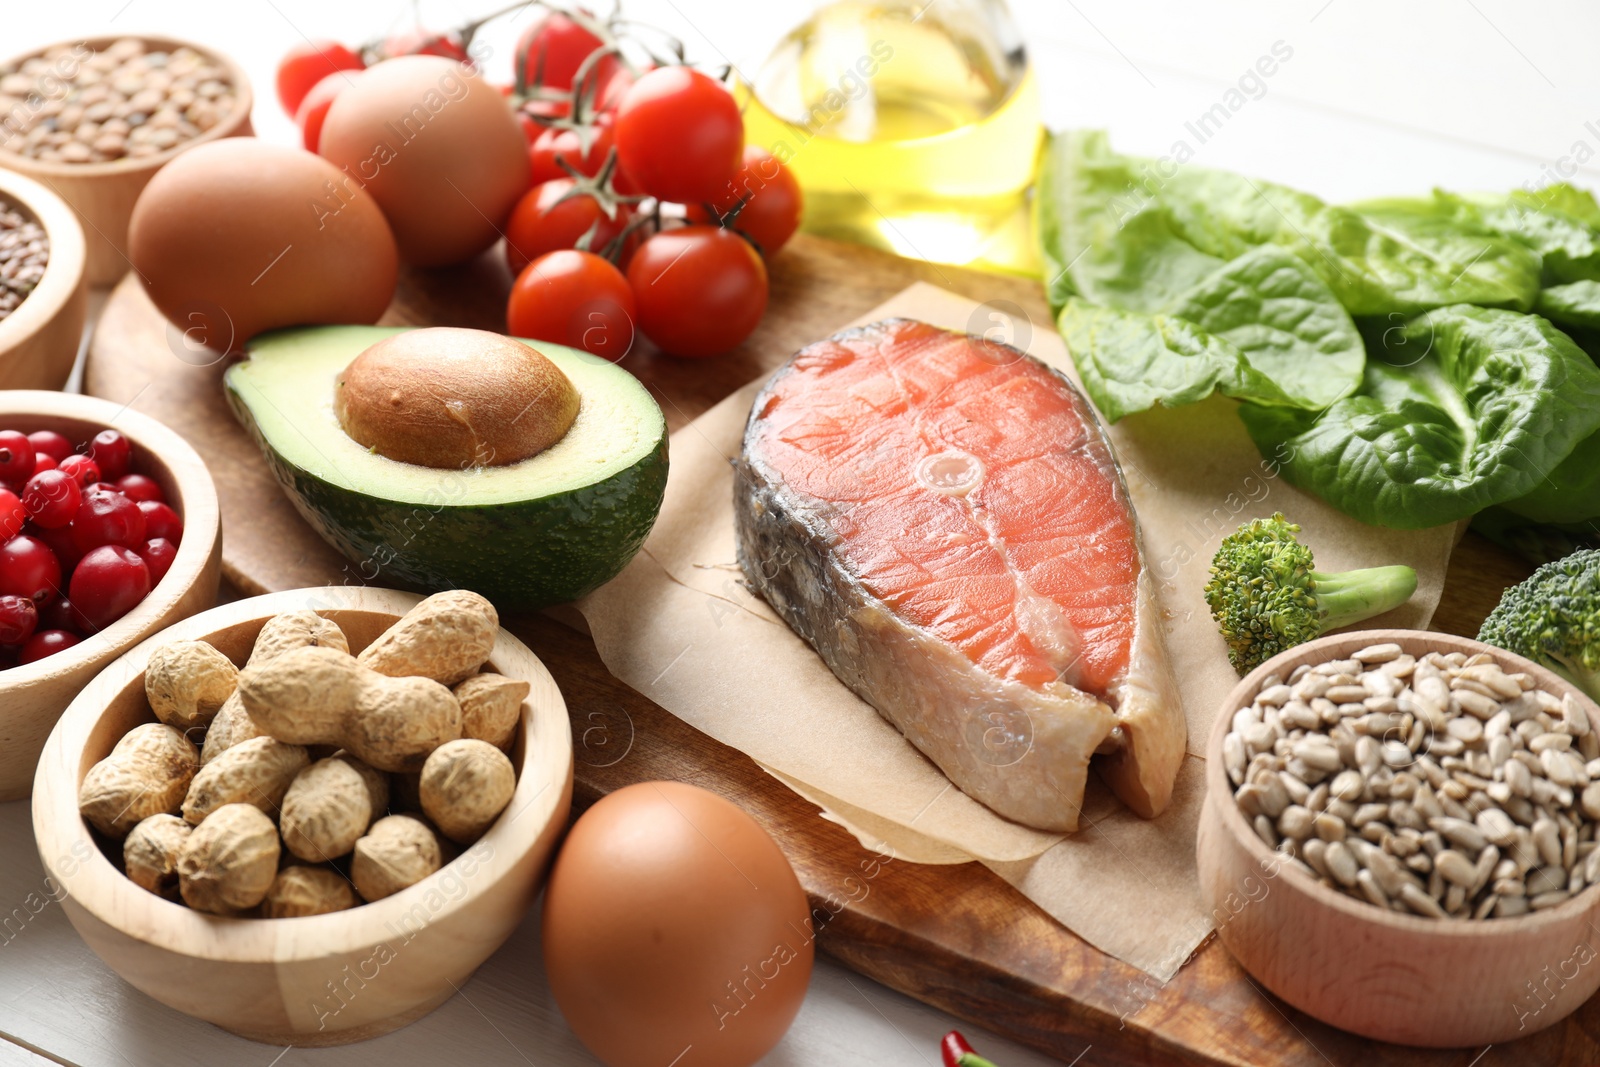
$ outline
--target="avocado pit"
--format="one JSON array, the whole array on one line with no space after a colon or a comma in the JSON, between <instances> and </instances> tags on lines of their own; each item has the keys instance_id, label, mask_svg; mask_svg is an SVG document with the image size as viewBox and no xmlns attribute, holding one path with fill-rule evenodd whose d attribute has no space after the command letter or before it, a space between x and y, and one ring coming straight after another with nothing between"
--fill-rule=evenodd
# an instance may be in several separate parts
<instances>
[{"instance_id":1,"label":"avocado pit","mask_svg":"<svg viewBox=\"0 0 1600 1067\"><path fill-rule=\"evenodd\" d=\"M380 455L399 462L440 469L461 469L510 465L535 456L560 440L574 423L580 404L579 394L564 372L537 350L508 337L486 331L457 328L432 328L407 331L381 340L362 351L336 378L334 412L347 436Z\"/></svg>"}]
</instances>

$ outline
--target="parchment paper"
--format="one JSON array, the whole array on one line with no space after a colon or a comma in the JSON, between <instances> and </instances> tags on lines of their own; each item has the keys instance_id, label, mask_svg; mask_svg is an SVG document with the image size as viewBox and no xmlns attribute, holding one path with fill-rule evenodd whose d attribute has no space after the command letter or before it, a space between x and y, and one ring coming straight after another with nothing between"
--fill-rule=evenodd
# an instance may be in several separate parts
<instances>
[{"instance_id":1,"label":"parchment paper","mask_svg":"<svg viewBox=\"0 0 1600 1067\"><path fill-rule=\"evenodd\" d=\"M622 575L580 603L603 661L616 676L703 732L744 752L871 847L913 862L982 862L1087 942L1163 980L1171 977L1211 928L1198 897L1193 848L1204 779L1199 754L1220 703L1237 680L1202 597L1210 559L1222 537L1248 519L1281 510L1300 524L1322 570L1405 562L1418 571L1419 591L1410 603L1371 625L1425 628L1438 602L1456 527L1400 532L1365 526L1290 486L1261 458L1226 399L1132 416L1109 428L1141 523L1147 565L1157 580L1173 668L1182 690L1191 748L1171 808L1155 821L1140 820L1095 781L1083 803L1083 829L1069 839L1010 823L961 793L897 731L840 683L807 645L743 586L735 560L730 460L736 455L757 382L734 394L671 438L671 474L661 515L644 548ZM857 321L900 315L1010 341L1077 379L1063 342L1048 324L1019 321L1004 311L919 283Z\"/></svg>"}]
</instances>

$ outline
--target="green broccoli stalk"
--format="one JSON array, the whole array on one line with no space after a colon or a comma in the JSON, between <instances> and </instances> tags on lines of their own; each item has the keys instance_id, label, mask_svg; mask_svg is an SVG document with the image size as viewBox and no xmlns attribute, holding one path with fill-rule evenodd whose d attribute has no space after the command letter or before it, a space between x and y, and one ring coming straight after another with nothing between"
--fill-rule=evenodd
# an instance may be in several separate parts
<instances>
[{"instance_id":1,"label":"green broccoli stalk","mask_svg":"<svg viewBox=\"0 0 1600 1067\"><path fill-rule=\"evenodd\" d=\"M1600 700L1600 550L1582 550L1538 568L1529 579L1507 590L1480 630L1479 640L1524 656L1567 678L1596 700Z\"/></svg>"},{"instance_id":2,"label":"green broccoli stalk","mask_svg":"<svg viewBox=\"0 0 1600 1067\"><path fill-rule=\"evenodd\" d=\"M1279 513L1268 519L1254 519L1223 540L1214 558L1204 595L1227 643L1231 664L1242 675L1283 650L1312 640L1327 632L1359 622L1403 605L1415 592L1418 577L1410 567L1396 565L1327 574L1314 570L1313 552L1295 538L1302 528Z\"/></svg>"}]
</instances>

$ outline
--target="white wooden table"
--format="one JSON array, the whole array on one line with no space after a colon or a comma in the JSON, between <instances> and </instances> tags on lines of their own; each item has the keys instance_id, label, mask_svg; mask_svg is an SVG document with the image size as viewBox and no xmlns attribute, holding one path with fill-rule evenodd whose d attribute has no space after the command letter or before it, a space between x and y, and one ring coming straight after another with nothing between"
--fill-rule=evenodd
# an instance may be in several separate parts
<instances>
[{"instance_id":1,"label":"white wooden table","mask_svg":"<svg viewBox=\"0 0 1600 1067\"><path fill-rule=\"evenodd\" d=\"M1600 187L1600 4L1582 0L1243 0L1224 4L1160 0L1013 0L1013 9L1038 67L1049 125L1108 127L1120 149L1160 156L1184 140L1197 163L1247 171L1337 199L1422 192L1435 185L1466 189L1540 185L1557 176ZM566 1067L596 1064L562 1022L543 978L536 911L506 946L447 1005L397 1034L337 1050L286 1050L245 1042L165 1008L120 982L79 940L50 894L34 850L26 803L0 804L0 1039L0 1067L62 1063L87 1067L316 1064L383 1067L448 1062ZM255 125L261 137L292 143L297 133L277 108L270 77L278 55L303 36L362 40L404 27L413 16L407 0L47 0L8 0L1 23L0 54L94 33L159 32L210 43L240 60L256 83ZM763 1062L768 1067L934 1067L938 1040L956 1021L821 959L795 1028ZM694 58L752 69L776 38L810 8L806 2L732 0L624 0L630 15L679 34ZM421 5L430 26L450 25L500 5L494 0L431 0ZM1040 1067L1045 1058L968 1026L968 1035L1002 1067ZM517 24L487 35L492 75L504 78ZM1273 75L1245 83L1240 106L1228 93L1277 44Z\"/></svg>"}]
</instances>

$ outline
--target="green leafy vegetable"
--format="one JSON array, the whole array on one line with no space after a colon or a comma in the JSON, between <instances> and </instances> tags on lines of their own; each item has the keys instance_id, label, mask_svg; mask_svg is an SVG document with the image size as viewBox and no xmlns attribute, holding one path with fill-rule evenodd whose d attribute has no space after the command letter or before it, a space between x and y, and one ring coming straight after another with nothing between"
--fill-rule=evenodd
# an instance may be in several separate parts
<instances>
[{"instance_id":1,"label":"green leafy vegetable","mask_svg":"<svg viewBox=\"0 0 1600 1067\"><path fill-rule=\"evenodd\" d=\"M1584 280L1548 288L1541 290L1534 311L1560 325L1591 329L1600 329L1600 281Z\"/></svg>"},{"instance_id":2,"label":"green leafy vegetable","mask_svg":"<svg viewBox=\"0 0 1600 1067\"><path fill-rule=\"evenodd\" d=\"M1568 338L1540 317L1462 305L1418 315L1402 328L1385 334L1384 357L1368 359L1362 392L1337 402L1320 415L1288 408L1246 404L1240 413L1263 455L1282 456L1284 476L1363 522L1400 528L1417 528L1454 521L1533 492L1579 443L1600 430L1600 369Z\"/></svg>"},{"instance_id":3,"label":"green leafy vegetable","mask_svg":"<svg viewBox=\"0 0 1600 1067\"><path fill-rule=\"evenodd\" d=\"M1137 160L1112 153L1104 131L1093 131L1053 136L1042 161L1039 179L1039 223L1046 270L1047 296L1057 314L1073 294L1116 309L1158 312L1224 264L1224 258L1203 253L1178 236L1148 189L1150 183L1139 173Z\"/></svg>"},{"instance_id":4,"label":"green leafy vegetable","mask_svg":"<svg viewBox=\"0 0 1600 1067\"><path fill-rule=\"evenodd\" d=\"M1568 525L1600 520L1600 433L1582 440L1566 458L1527 494L1504 505L1506 509L1537 524Z\"/></svg>"},{"instance_id":5,"label":"green leafy vegetable","mask_svg":"<svg viewBox=\"0 0 1600 1067\"><path fill-rule=\"evenodd\" d=\"M1319 410L1359 388L1367 355L1355 325L1317 274L1302 260L1284 249L1268 245L1246 251L1183 295L1169 310L1240 349L1252 368L1269 378L1286 397L1282 403Z\"/></svg>"},{"instance_id":6,"label":"green leafy vegetable","mask_svg":"<svg viewBox=\"0 0 1600 1067\"><path fill-rule=\"evenodd\" d=\"M1470 213L1448 214L1429 209L1402 210L1397 202L1376 202L1354 208L1331 207L1307 221L1303 234L1317 255L1307 257L1315 268L1321 260L1324 276L1353 316L1415 312L1464 303L1526 311L1532 306L1539 286L1540 257L1519 241L1499 235Z\"/></svg>"},{"instance_id":7,"label":"green leafy vegetable","mask_svg":"<svg viewBox=\"0 0 1600 1067\"><path fill-rule=\"evenodd\" d=\"M1195 403L1218 391L1233 398L1277 405L1291 402L1271 380L1253 368L1237 347L1180 318L1101 307L1073 297L1062 310L1058 324L1089 396L1106 419L1113 421L1160 404L1170 408Z\"/></svg>"}]
</instances>

